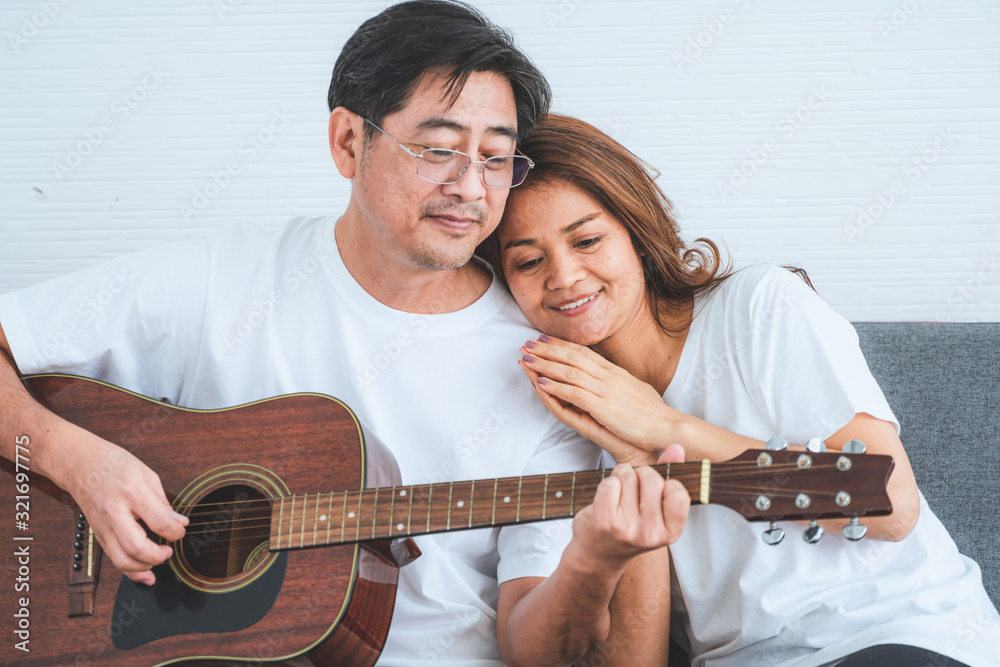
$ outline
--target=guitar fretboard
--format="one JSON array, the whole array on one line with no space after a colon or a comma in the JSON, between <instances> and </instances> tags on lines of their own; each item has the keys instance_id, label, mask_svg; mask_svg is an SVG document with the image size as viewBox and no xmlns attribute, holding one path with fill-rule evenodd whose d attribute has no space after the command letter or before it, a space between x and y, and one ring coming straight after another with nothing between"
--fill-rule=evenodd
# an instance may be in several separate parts
<instances>
[{"instance_id":1,"label":"guitar fretboard","mask_svg":"<svg viewBox=\"0 0 1000 667\"><path fill-rule=\"evenodd\" d=\"M273 500L269 546L271 550L291 549L390 538L397 538L438 532L508 525L549 519L570 518L593 501L598 483L611 474L611 470L577 472L439 483L289 496ZM694 499L698 498L701 481L699 475L683 481ZM702 463L672 465L674 470L685 469L689 472L702 469ZM671 463L652 467L666 477L671 477Z\"/></svg>"}]
</instances>

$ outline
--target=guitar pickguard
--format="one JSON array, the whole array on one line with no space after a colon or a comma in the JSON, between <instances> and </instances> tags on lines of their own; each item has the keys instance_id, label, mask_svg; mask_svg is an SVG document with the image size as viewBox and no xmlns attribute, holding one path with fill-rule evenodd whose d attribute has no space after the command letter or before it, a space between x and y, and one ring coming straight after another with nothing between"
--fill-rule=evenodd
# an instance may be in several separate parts
<instances>
[{"instance_id":1,"label":"guitar pickguard","mask_svg":"<svg viewBox=\"0 0 1000 667\"><path fill-rule=\"evenodd\" d=\"M133 649L156 640L174 636L198 633L222 633L238 631L249 627L263 619L275 602L284 580L288 554L282 551L268 569L250 583L236 590L221 593L207 592L190 587L180 580L169 566L163 565L153 569L158 582L151 587L122 578L116 595L110 630L113 645L120 650Z\"/></svg>"}]
</instances>

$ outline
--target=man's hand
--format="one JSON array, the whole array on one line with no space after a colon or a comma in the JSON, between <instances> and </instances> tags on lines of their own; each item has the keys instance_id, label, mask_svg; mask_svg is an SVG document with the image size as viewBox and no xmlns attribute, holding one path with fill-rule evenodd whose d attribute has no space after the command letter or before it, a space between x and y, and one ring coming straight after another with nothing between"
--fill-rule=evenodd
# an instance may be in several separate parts
<instances>
[{"instance_id":1,"label":"man's hand","mask_svg":"<svg viewBox=\"0 0 1000 667\"><path fill-rule=\"evenodd\" d=\"M634 468L620 464L598 487L593 503L579 512L573 522L573 539L564 551L558 567L549 578L528 577L506 581L500 587L498 610L498 641L505 661L511 665L571 663L583 656L588 650L606 641L612 628L609 606L624 571L635 556L673 543L680 537L690 506L690 495L677 480L665 480L649 467ZM651 661L639 655L646 649L625 633L620 633L627 650L622 650L617 664L664 664L657 646ZM660 456L659 463L684 461L684 448L673 444ZM669 613L669 602L657 599L654 606L666 617ZM662 585L645 586L643 591L659 597L663 589ZM669 573L666 569L653 575L661 578L660 582L669 587ZM629 592L629 599L642 599L644 593Z\"/></svg>"},{"instance_id":2,"label":"man's hand","mask_svg":"<svg viewBox=\"0 0 1000 667\"><path fill-rule=\"evenodd\" d=\"M599 485L592 504L578 513L573 524L573 540L567 550L577 548L580 557L597 570L622 571L631 559L639 554L669 545L679 538L685 524L690 505L690 495L677 480L666 480L657 472L646 466L635 468L620 463L608 477ZM668 448L660 458L661 463L683 460L683 450L676 445Z\"/></svg>"},{"instance_id":3,"label":"man's hand","mask_svg":"<svg viewBox=\"0 0 1000 667\"><path fill-rule=\"evenodd\" d=\"M169 542L175 542L183 537L188 519L172 510L157 474L126 450L66 422L63 431L76 430L72 435L75 445L68 454L67 465L60 476L63 484L80 506L103 549L114 565L133 581L149 585L156 581L150 568L165 561L172 553L172 547L152 541L138 521L142 521L153 532Z\"/></svg>"},{"instance_id":4,"label":"man's hand","mask_svg":"<svg viewBox=\"0 0 1000 667\"><path fill-rule=\"evenodd\" d=\"M150 585L156 580L150 568L170 558L172 547L151 541L138 521L142 520L153 532L171 542L182 539L189 519L172 511L157 475L128 451L64 420L43 407L32 398L21 383L6 335L0 326L0 451L8 460L14 455L4 446L21 433L33 433L33 459L39 472L70 493L81 508L102 547L114 565L133 581Z\"/></svg>"}]
</instances>

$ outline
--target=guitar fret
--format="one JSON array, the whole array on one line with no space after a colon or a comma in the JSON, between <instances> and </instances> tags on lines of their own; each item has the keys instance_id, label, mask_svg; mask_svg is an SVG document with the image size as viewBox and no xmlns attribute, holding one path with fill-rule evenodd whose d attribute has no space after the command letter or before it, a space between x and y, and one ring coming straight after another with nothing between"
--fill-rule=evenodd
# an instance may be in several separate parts
<instances>
[{"instance_id":1,"label":"guitar fret","mask_svg":"<svg viewBox=\"0 0 1000 667\"><path fill-rule=\"evenodd\" d=\"M468 526L471 527L472 525L472 514L474 502L474 498L475 480L473 480L471 484L469 498L469 509Z\"/></svg>"},{"instance_id":2,"label":"guitar fret","mask_svg":"<svg viewBox=\"0 0 1000 667\"><path fill-rule=\"evenodd\" d=\"M451 503L453 492L454 486L454 482L449 482L449 498L448 502L447 523L447 530L450 530L451 524Z\"/></svg>"},{"instance_id":3,"label":"guitar fret","mask_svg":"<svg viewBox=\"0 0 1000 667\"><path fill-rule=\"evenodd\" d=\"M549 476L550 475L546 474L544 480L543 494L542 505L542 513L541 518L544 519L546 518L546 512L547 502L548 488Z\"/></svg>"},{"instance_id":4,"label":"guitar fret","mask_svg":"<svg viewBox=\"0 0 1000 667\"><path fill-rule=\"evenodd\" d=\"M372 515L372 533L371 537L374 538L376 537L376 526L378 514L377 510L378 506L378 495L379 489L376 487L374 495L374 503Z\"/></svg>"},{"instance_id":5,"label":"guitar fret","mask_svg":"<svg viewBox=\"0 0 1000 667\"><path fill-rule=\"evenodd\" d=\"M392 491L390 504L389 521L389 525L388 536L392 536L395 524L394 513L394 508L396 493L396 488L392 486Z\"/></svg>"},{"instance_id":6,"label":"guitar fret","mask_svg":"<svg viewBox=\"0 0 1000 667\"><path fill-rule=\"evenodd\" d=\"M358 507L356 511L355 539L360 541L360 532L362 508L362 502L364 495L364 491L358 491Z\"/></svg>"},{"instance_id":7,"label":"guitar fret","mask_svg":"<svg viewBox=\"0 0 1000 667\"><path fill-rule=\"evenodd\" d=\"M518 477L517 507L516 517L516 521L519 522L520 520L521 494L521 489L523 481L523 477Z\"/></svg>"},{"instance_id":8,"label":"guitar fret","mask_svg":"<svg viewBox=\"0 0 1000 667\"><path fill-rule=\"evenodd\" d=\"M332 512L333 492L329 492L329 499L327 517L328 517L327 524L327 529L326 544L330 544L330 534L331 528L333 521Z\"/></svg>"},{"instance_id":9,"label":"guitar fret","mask_svg":"<svg viewBox=\"0 0 1000 667\"><path fill-rule=\"evenodd\" d=\"M434 485L432 484L428 486L427 511L427 522L426 531L430 532L431 509L432 505L432 497Z\"/></svg>"},{"instance_id":10,"label":"guitar fret","mask_svg":"<svg viewBox=\"0 0 1000 667\"><path fill-rule=\"evenodd\" d=\"M408 492L409 496L409 503L407 519L407 527L406 531L408 534L412 532L411 524L413 504L414 491L414 487L411 485Z\"/></svg>"},{"instance_id":11,"label":"guitar fret","mask_svg":"<svg viewBox=\"0 0 1000 667\"><path fill-rule=\"evenodd\" d=\"M569 511L570 496L567 492L567 487L570 477L568 473L564 473L549 475L547 486L550 490L546 492L545 518L565 517L570 516Z\"/></svg>"},{"instance_id":12,"label":"guitar fret","mask_svg":"<svg viewBox=\"0 0 1000 667\"><path fill-rule=\"evenodd\" d=\"M342 520L339 540L342 544L345 538L344 532L345 534L347 511L347 503L348 491L343 491L344 497L342 513Z\"/></svg>"},{"instance_id":13,"label":"guitar fret","mask_svg":"<svg viewBox=\"0 0 1000 667\"><path fill-rule=\"evenodd\" d=\"M491 525L495 525L496 521L496 509L497 487L499 482L499 478L494 478L494 485L492 506L491 519Z\"/></svg>"},{"instance_id":14,"label":"guitar fret","mask_svg":"<svg viewBox=\"0 0 1000 667\"><path fill-rule=\"evenodd\" d=\"M304 547L305 526L306 522L307 514L307 502L308 494L303 499L302 519L300 533L300 548Z\"/></svg>"},{"instance_id":15,"label":"guitar fret","mask_svg":"<svg viewBox=\"0 0 1000 667\"><path fill-rule=\"evenodd\" d=\"M281 548L281 522L283 518L283 509L285 497L281 497L279 507L279 515L277 523L277 536L275 544L276 544L277 548Z\"/></svg>"},{"instance_id":16,"label":"guitar fret","mask_svg":"<svg viewBox=\"0 0 1000 667\"><path fill-rule=\"evenodd\" d=\"M289 527L288 548L292 548L292 540L294 529L294 515L296 495L291 497L291 504L289 522Z\"/></svg>"},{"instance_id":17,"label":"guitar fret","mask_svg":"<svg viewBox=\"0 0 1000 667\"><path fill-rule=\"evenodd\" d=\"M314 515L314 525L312 534L313 542L313 546L317 546L318 519L320 512L319 506L320 498L321 493L317 492L316 503L316 507Z\"/></svg>"},{"instance_id":18,"label":"guitar fret","mask_svg":"<svg viewBox=\"0 0 1000 667\"><path fill-rule=\"evenodd\" d=\"M578 474L574 470L572 474L571 487L571 497L570 512L570 516L575 516L576 475Z\"/></svg>"},{"instance_id":19,"label":"guitar fret","mask_svg":"<svg viewBox=\"0 0 1000 667\"><path fill-rule=\"evenodd\" d=\"M518 489L519 480L516 478L500 478L495 481L493 523L503 525L516 522L518 511L516 502L514 502Z\"/></svg>"}]
</instances>

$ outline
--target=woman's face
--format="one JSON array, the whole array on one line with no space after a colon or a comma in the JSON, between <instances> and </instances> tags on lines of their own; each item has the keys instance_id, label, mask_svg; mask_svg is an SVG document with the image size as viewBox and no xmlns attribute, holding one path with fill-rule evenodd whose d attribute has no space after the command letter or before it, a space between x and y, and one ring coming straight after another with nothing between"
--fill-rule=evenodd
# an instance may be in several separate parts
<instances>
[{"instance_id":1,"label":"woman's face","mask_svg":"<svg viewBox=\"0 0 1000 667\"><path fill-rule=\"evenodd\" d=\"M572 185L558 181L511 194L498 232L502 271L519 306L535 327L544 332L583 345L594 345L649 316L641 262L624 227L583 191Z\"/></svg>"}]
</instances>

